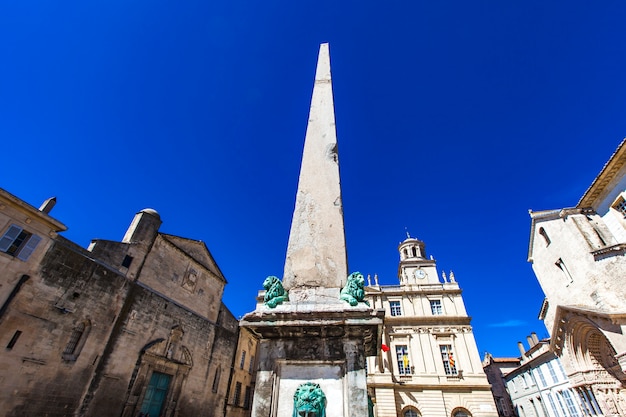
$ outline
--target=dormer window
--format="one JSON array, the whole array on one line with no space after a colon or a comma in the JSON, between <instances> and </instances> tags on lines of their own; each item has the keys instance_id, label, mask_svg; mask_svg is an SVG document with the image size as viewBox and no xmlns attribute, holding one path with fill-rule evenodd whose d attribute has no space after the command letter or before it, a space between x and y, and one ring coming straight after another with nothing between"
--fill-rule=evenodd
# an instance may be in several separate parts
<instances>
[{"instance_id":1,"label":"dormer window","mask_svg":"<svg viewBox=\"0 0 626 417\"><path fill-rule=\"evenodd\" d=\"M14 224L13 224L7 230L0 240L0 251L24 261L28 260L31 255L41 240L42 238L29 232Z\"/></svg>"},{"instance_id":2,"label":"dormer window","mask_svg":"<svg viewBox=\"0 0 626 417\"><path fill-rule=\"evenodd\" d=\"M612 208L619 212L626 218L626 201L622 195L620 195L615 201L612 206Z\"/></svg>"}]
</instances>

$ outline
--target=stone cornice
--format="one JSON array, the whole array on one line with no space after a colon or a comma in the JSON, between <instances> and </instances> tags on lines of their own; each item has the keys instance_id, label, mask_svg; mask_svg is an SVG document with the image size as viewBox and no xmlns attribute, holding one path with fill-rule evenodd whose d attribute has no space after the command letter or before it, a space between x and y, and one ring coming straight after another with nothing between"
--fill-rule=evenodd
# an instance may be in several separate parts
<instances>
[{"instance_id":1,"label":"stone cornice","mask_svg":"<svg viewBox=\"0 0 626 417\"><path fill-rule=\"evenodd\" d=\"M590 186L586 191L578 203L576 207L594 207L608 185L613 181L626 165L626 137L619 145L616 150L602 169L600 173L594 180Z\"/></svg>"},{"instance_id":2,"label":"stone cornice","mask_svg":"<svg viewBox=\"0 0 626 417\"><path fill-rule=\"evenodd\" d=\"M389 336L402 337L415 334L432 334L436 336L448 336L465 333L472 333L472 326L459 324L458 325L438 326L408 326L405 328L394 329L389 331Z\"/></svg>"},{"instance_id":3,"label":"stone cornice","mask_svg":"<svg viewBox=\"0 0 626 417\"><path fill-rule=\"evenodd\" d=\"M610 256L615 256L622 255L626 254L626 243L619 243L614 245L613 245L602 248L592 252L591 253L594 257L595 260L603 259Z\"/></svg>"},{"instance_id":4,"label":"stone cornice","mask_svg":"<svg viewBox=\"0 0 626 417\"><path fill-rule=\"evenodd\" d=\"M471 321L471 317L467 316L453 316L439 315L437 316L385 316L385 324L397 326L403 325L410 326L430 325L430 327L435 326L448 326L455 325L460 326L469 325Z\"/></svg>"},{"instance_id":5,"label":"stone cornice","mask_svg":"<svg viewBox=\"0 0 626 417\"><path fill-rule=\"evenodd\" d=\"M444 294L457 295L463 293L456 282L454 283L424 284L423 285L417 284L386 286L376 286L366 287L367 295L369 297L376 295L394 296L429 295L446 295Z\"/></svg>"}]
</instances>

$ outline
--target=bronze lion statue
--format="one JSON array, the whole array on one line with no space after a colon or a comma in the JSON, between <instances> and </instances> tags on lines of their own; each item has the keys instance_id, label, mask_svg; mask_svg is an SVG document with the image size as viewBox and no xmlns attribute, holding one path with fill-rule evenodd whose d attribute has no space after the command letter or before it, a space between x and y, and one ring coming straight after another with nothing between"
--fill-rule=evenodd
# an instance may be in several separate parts
<instances>
[{"instance_id":1,"label":"bronze lion statue","mask_svg":"<svg viewBox=\"0 0 626 417\"><path fill-rule=\"evenodd\" d=\"M281 281L277 277L273 276L269 276L264 280L263 286L266 291L264 298L264 304L271 308L274 308L283 302L288 300L288 295L283 286Z\"/></svg>"},{"instance_id":2,"label":"bronze lion statue","mask_svg":"<svg viewBox=\"0 0 626 417\"><path fill-rule=\"evenodd\" d=\"M346 285L341 291L340 295L340 299L348 302L352 306L356 306L359 302L363 302L369 306L368 302L364 300L365 293L364 290L364 279L363 275L359 272L352 272L348 277Z\"/></svg>"}]
</instances>

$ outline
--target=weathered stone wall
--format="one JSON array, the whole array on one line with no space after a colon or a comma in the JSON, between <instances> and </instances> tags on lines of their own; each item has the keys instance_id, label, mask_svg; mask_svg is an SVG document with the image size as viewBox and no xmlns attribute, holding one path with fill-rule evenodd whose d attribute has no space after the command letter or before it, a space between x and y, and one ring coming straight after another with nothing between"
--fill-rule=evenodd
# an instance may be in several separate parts
<instances>
[{"instance_id":1,"label":"weathered stone wall","mask_svg":"<svg viewBox=\"0 0 626 417\"><path fill-rule=\"evenodd\" d=\"M562 218L555 215L551 218L537 220L532 233L533 242L531 255L533 262L532 266L540 284L550 303L544 320L548 331L552 331L556 305L584 305L607 312L619 311L623 310L623 300L626 295L626 287L620 284L615 278L621 276L626 267L626 258L615 251L610 251L605 255L596 257L591 253L603 247L599 238L592 226L591 221L602 224L604 222L597 215L573 214ZM611 235L602 237L609 245L615 242ZM544 236L539 233L542 228ZM603 228L598 231L604 232Z\"/></svg>"},{"instance_id":2,"label":"weathered stone wall","mask_svg":"<svg viewBox=\"0 0 626 417\"><path fill-rule=\"evenodd\" d=\"M89 248L89 250L94 258L99 260L123 272L127 272L128 268L123 267L122 263L129 250L130 244L105 240L93 240ZM133 259L133 263L139 262L137 260Z\"/></svg>"},{"instance_id":3,"label":"weathered stone wall","mask_svg":"<svg viewBox=\"0 0 626 417\"><path fill-rule=\"evenodd\" d=\"M4 233L10 224L16 224L43 239L26 262L0 251L0 301L5 306L0 312L0 345L5 347L0 359L0 416L59 416L135 417L140 411L150 381L155 372L168 375L170 379L160 417L179 417L204 415L224 416L228 387L239 331L238 322L221 301L225 280L203 242L158 233L160 218L154 210L143 210L137 214L122 242L95 240L87 250L56 234L66 226L0 189L0 233ZM127 254L133 258L128 268L122 265Z\"/></svg>"},{"instance_id":4,"label":"weathered stone wall","mask_svg":"<svg viewBox=\"0 0 626 417\"><path fill-rule=\"evenodd\" d=\"M211 321L215 322L219 313L224 283L205 267L159 235L147 257L140 276L139 281L181 305L185 305L189 309Z\"/></svg>"},{"instance_id":5,"label":"weathered stone wall","mask_svg":"<svg viewBox=\"0 0 626 417\"><path fill-rule=\"evenodd\" d=\"M212 384L206 380L211 376L211 368L213 364L231 364L237 339L237 333L228 331L176 304L138 285L131 292L128 302L128 308L121 319L123 324L114 335L110 353L105 359L101 370L93 387L93 398L87 408L85 416L120 416L124 408L134 416L141 406L141 397L147 381L141 381L135 376L142 373L142 368L153 366L146 363L144 356L147 346L159 340L167 341L173 328L177 326L182 330L183 335L178 348L186 348L191 355L190 368L181 381L185 386L177 401L178 416L191 416L211 414L211 410L223 410L224 404L225 388L212 393ZM176 356L168 358L166 353L155 362L167 367L169 362L181 362ZM223 378L227 384L228 376L226 372Z\"/></svg>"},{"instance_id":6,"label":"weathered stone wall","mask_svg":"<svg viewBox=\"0 0 626 417\"><path fill-rule=\"evenodd\" d=\"M84 250L59 237L43 259L40 270L23 285L0 324L1 343L6 347L17 329L22 332L14 346L0 357L0 368L3 376L0 380L0 409L5 410L7 416L31 416L35 415L60 416L71 415L73 410L77 408L98 362L129 287L126 279L110 269L87 258ZM71 359L64 358L63 354L73 333L82 322L89 322L88 335L81 350Z\"/></svg>"}]
</instances>

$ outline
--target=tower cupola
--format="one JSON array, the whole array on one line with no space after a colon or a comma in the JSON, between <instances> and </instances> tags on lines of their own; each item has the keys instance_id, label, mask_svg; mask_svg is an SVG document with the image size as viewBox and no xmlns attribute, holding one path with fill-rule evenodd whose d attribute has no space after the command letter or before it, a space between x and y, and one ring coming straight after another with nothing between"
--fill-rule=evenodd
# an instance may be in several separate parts
<instances>
[{"instance_id":1,"label":"tower cupola","mask_svg":"<svg viewBox=\"0 0 626 417\"><path fill-rule=\"evenodd\" d=\"M146 208L137 213L122 240L122 242L129 243L141 243L152 244L158 233L159 228L162 222L160 216L156 210L148 208Z\"/></svg>"},{"instance_id":2,"label":"tower cupola","mask_svg":"<svg viewBox=\"0 0 626 417\"><path fill-rule=\"evenodd\" d=\"M402 261L414 259L426 259L425 246L424 242L416 238L412 237L407 233L407 239L400 243L398 248L400 255L400 260Z\"/></svg>"}]
</instances>

